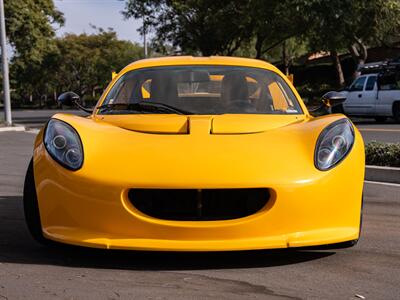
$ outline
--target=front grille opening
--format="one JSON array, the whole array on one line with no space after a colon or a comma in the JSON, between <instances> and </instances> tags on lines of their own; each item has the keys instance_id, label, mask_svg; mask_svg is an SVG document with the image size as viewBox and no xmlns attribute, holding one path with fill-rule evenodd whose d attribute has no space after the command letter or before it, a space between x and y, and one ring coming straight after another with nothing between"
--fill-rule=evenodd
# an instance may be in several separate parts
<instances>
[{"instance_id":1,"label":"front grille opening","mask_svg":"<svg viewBox=\"0 0 400 300\"><path fill-rule=\"evenodd\" d=\"M246 189L131 189L128 194L130 201L135 208L141 212L149 216L160 219L169 220L192 221L201 221L224 220L235 219L245 217L254 214L263 208L267 203L270 197L269 189L264 188L250 188Z\"/></svg>"}]
</instances>

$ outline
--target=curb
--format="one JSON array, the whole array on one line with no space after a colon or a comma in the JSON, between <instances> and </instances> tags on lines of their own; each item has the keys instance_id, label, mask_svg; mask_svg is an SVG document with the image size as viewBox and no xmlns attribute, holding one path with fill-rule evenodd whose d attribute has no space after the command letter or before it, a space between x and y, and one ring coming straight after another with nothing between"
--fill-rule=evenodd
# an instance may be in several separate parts
<instances>
[{"instance_id":1,"label":"curb","mask_svg":"<svg viewBox=\"0 0 400 300\"><path fill-rule=\"evenodd\" d=\"M40 130L41 129L36 129L26 128L25 132L34 134L38 134Z\"/></svg>"},{"instance_id":2,"label":"curb","mask_svg":"<svg viewBox=\"0 0 400 300\"><path fill-rule=\"evenodd\" d=\"M365 171L365 180L372 181L380 182L393 183L400 184L400 168L391 167L377 166L367 165Z\"/></svg>"},{"instance_id":3,"label":"curb","mask_svg":"<svg viewBox=\"0 0 400 300\"><path fill-rule=\"evenodd\" d=\"M10 132L15 131L13 132L20 131L25 131L25 126L23 126L17 125L17 126L1 127L0 128L0 132Z\"/></svg>"}]
</instances>

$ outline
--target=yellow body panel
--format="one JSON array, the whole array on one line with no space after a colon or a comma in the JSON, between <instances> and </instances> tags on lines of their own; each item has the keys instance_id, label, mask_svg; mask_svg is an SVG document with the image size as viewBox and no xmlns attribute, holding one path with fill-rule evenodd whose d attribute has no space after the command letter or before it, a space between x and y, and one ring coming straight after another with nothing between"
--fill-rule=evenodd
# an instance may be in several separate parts
<instances>
[{"instance_id":1,"label":"yellow body panel","mask_svg":"<svg viewBox=\"0 0 400 300\"><path fill-rule=\"evenodd\" d=\"M305 114L297 115L170 115L93 115L87 118L58 113L54 118L65 121L76 129L82 141L84 152L84 164L78 171L70 171L62 167L50 157L43 144L43 130L39 134L35 142L34 159L34 175L43 231L47 238L66 243L102 248L180 251L213 251L296 247L329 244L358 239L359 233L361 204L364 174L364 145L360 134L355 128L355 143L347 157L335 167L328 171L318 171L314 165L314 152L317 139L322 130L344 115L332 115L314 118L309 115L299 96L295 93ZM174 221L157 219L145 215L134 208L128 199L127 193L130 188L192 188L197 189L230 188L270 188L271 199L261 211L244 218L220 221ZM144 60L130 65L118 74L111 84L129 70L152 66L186 64L218 64L248 66L272 70L284 77L275 67L257 60L215 57L211 58L182 57Z\"/></svg>"}]
</instances>

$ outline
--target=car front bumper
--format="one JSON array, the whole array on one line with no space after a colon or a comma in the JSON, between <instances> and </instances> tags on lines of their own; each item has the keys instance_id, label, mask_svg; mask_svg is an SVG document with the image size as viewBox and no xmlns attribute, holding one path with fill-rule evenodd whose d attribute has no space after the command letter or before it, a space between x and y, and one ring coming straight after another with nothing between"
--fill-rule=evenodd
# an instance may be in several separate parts
<instances>
[{"instance_id":1,"label":"car front bumper","mask_svg":"<svg viewBox=\"0 0 400 300\"><path fill-rule=\"evenodd\" d=\"M35 182L43 232L46 238L65 243L98 248L175 251L217 251L282 248L313 246L337 243L358 239L359 235L364 170L357 159L351 159L351 155L357 155L358 149L354 149L347 159L329 172L316 172L306 177L303 172L292 171L292 175L263 177L248 173L244 175L240 169L237 174L226 175L219 181L215 179L196 181L194 177L169 175L168 180L159 180L163 177L159 175L139 180L137 175L127 176L116 171L111 175L90 172L84 168L78 172L71 172L58 165L40 145L34 152L34 168ZM220 221L174 221L157 219L144 215L134 208L127 197L130 188L239 188L261 187L270 188L271 198L266 207L257 213L244 218ZM142 178L148 177L144 173Z\"/></svg>"}]
</instances>

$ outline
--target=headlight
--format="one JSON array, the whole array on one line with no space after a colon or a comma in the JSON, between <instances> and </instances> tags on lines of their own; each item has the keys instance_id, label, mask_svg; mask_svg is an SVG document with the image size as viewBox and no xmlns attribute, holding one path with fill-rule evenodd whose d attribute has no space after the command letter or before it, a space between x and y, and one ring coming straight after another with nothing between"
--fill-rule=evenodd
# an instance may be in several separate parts
<instances>
[{"instance_id":1,"label":"headlight","mask_svg":"<svg viewBox=\"0 0 400 300\"><path fill-rule=\"evenodd\" d=\"M354 130L352 124L346 119L341 119L331 124L322 131L317 141L314 158L316 168L323 171L330 169L336 165L342 160L344 159L351 149L354 143Z\"/></svg>"},{"instance_id":2,"label":"headlight","mask_svg":"<svg viewBox=\"0 0 400 300\"><path fill-rule=\"evenodd\" d=\"M51 157L63 166L68 169L73 170L77 170L81 168L83 161L83 150L81 141L79 136L75 129L63 121L52 119L48 122L45 132L44 140L44 144L47 150Z\"/></svg>"}]
</instances>

